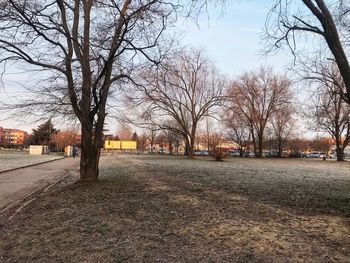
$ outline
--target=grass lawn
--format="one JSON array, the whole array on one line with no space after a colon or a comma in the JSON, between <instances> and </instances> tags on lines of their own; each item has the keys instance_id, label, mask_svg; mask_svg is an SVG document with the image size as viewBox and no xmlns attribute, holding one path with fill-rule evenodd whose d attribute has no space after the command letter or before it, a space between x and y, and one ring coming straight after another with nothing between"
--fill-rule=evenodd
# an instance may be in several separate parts
<instances>
[{"instance_id":1,"label":"grass lawn","mask_svg":"<svg viewBox=\"0 0 350 263\"><path fill-rule=\"evenodd\" d=\"M312 160L243 159L235 158L220 162L211 161L208 157L188 160L181 157L116 155L101 157L101 179L97 184L89 186L73 186L74 175L39 196L38 201L27 206L10 221L7 214L0 217L0 262L350 262L350 162L338 163L330 161Z\"/></svg>"}]
</instances>

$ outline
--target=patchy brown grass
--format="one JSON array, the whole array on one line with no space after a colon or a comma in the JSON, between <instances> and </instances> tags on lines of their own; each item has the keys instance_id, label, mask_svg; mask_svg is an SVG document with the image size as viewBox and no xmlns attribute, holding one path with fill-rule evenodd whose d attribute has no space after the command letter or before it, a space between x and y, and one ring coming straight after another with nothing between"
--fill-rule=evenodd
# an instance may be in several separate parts
<instances>
[{"instance_id":1,"label":"patchy brown grass","mask_svg":"<svg viewBox=\"0 0 350 263\"><path fill-rule=\"evenodd\" d=\"M223 162L215 162L205 158L190 160L177 157L141 156L127 156L117 155L104 157L101 166L101 180L95 185L77 187L72 184L74 176L40 196L37 202L28 206L9 222L4 214L0 221L0 262L350 262L350 164L309 160L275 160L233 159Z\"/></svg>"}]
</instances>

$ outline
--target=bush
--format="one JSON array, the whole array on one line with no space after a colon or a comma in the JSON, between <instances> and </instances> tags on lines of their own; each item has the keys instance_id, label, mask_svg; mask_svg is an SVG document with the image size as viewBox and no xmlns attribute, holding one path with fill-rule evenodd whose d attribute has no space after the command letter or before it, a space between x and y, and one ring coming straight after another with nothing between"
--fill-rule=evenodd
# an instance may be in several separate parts
<instances>
[{"instance_id":1,"label":"bush","mask_svg":"<svg viewBox=\"0 0 350 263\"><path fill-rule=\"evenodd\" d=\"M211 153L211 154L215 159L217 161L223 161L223 158L224 160L227 156L227 154L223 149L219 148L214 149Z\"/></svg>"}]
</instances>

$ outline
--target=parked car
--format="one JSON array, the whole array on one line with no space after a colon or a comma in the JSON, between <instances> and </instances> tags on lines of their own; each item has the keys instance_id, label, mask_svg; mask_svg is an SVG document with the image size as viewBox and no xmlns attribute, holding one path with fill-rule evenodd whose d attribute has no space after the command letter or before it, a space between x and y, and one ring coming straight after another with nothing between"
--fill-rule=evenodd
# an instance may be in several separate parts
<instances>
[{"instance_id":1,"label":"parked car","mask_svg":"<svg viewBox=\"0 0 350 263\"><path fill-rule=\"evenodd\" d=\"M199 156L208 156L209 155L209 151L207 150L194 150L194 155Z\"/></svg>"},{"instance_id":2,"label":"parked car","mask_svg":"<svg viewBox=\"0 0 350 263\"><path fill-rule=\"evenodd\" d=\"M201 153L202 156L208 156L209 155L209 151L207 150L202 150Z\"/></svg>"},{"instance_id":3,"label":"parked car","mask_svg":"<svg viewBox=\"0 0 350 263\"><path fill-rule=\"evenodd\" d=\"M313 152L308 154L307 153L306 158L326 158L326 154L323 152Z\"/></svg>"},{"instance_id":4,"label":"parked car","mask_svg":"<svg viewBox=\"0 0 350 263\"><path fill-rule=\"evenodd\" d=\"M255 157L255 153L251 151L249 151L245 153L245 156L248 157Z\"/></svg>"},{"instance_id":5,"label":"parked car","mask_svg":"<svg viewBox=\"0 0 350 263\"><path fill-rule=\"evenodd\" d=\"M274 158L279 157L278 154L278 152L276 151L269 151L267 152L263 152L263 156L266 157Z\"/></svg>"},{"instance_id":6,"label":"parked car","mask_svg":"<svg viewBox=\"0 0 350 263\"><path fill-rule=\"evenodd\" d=\"M301 151L299 151L295 150L291 152L288 157L295 158L299 157L300 158L305 158L306 156L306 154Z\"/></svg>"},{"instance_id":7,"label":"parked car","mask_svg":"<svg viewBox=\"0 0 350 263\"><path fill-rule=\"evenodd\" d=\"M235 157L240 157L240 151L238 150L230 150L229 153L230 156Z\"/></svg>"},{"instance_id":8,"label":"parked car","mask_svg":"<svg viewBox=\"0 0 350 263\"><path fill-rule=\"evenodd\" d=\"M194 150L194 155L196 156L200 156L201 154L201 150Z\"/></svg>"},{"instance_id":9,"label":"parked car","mask_svg":"<svg viewBox=\"0 0 350 263\"><path fill-rule=\"evenodd\" d=\"M167 152L163 149L159 149L158 152L160 154L166 154Z\"/></svg>"}]
</instances>

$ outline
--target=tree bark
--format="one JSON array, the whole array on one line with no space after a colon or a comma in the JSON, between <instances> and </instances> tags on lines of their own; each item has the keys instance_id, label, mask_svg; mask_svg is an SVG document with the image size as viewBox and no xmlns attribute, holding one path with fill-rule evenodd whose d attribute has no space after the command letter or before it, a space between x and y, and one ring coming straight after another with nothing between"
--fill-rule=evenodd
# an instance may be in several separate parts
<instances>
[{"instance_id":1,"label":"tree bark","mask_svg":"<svg viewBox=\"0 0 350 263\"><path fill-rule=\"evenodd\" d=\"M350 104L350 65L339 36L338 31L333 18L329 10L323 2L322 0L322 8L323 16L316 16L322 25L324 30L324 37L327 43L329 48L334 56L340 72L343 78L343 80L346 86L346 93L344 99Z\"/></svg>"},{"instance_id":2,"label":"tree bark","mask_svg":"<svg viewBox=\"0 0 350 263\"><path fill-rule=\"evenodd\" d=\"M194 159L194 140L192 138L188 138L188 136L185 136L185 155L190 159Z\"/></svg>"},{"instance_id":3,"label":"tree bark","mask_svg":"<svg viewBox=\"0 0 350 263\"><path fill-rule=\"evenodd\" d=\"M194 154L194 141L195 140L191 139L189 145L188 154L188 158L190 159L194 159L195 155Z\"/></svg>"},{"instance_id":4,"label":"tree bark","mask_svg":"<svg viewBox=\"0 0 350 263\"><path fill-rule=\"evenodd\" d=\"M191 136L189 138L189 147L188 158L190 159L194 159L195 156L194 155L195 142L196 134L196 128L197 124L194 120L193 122L193 126L191 132Z\"/></svg>"},{"instance_id":5,"label":"tree bark","mask_svg":"<svg viewBox=\"0 0 350 263\"><path fill-rule=\"evenodd\" d=\"M261 125L259 126L263 127L257 131L258 143L258 156L256 157L261 158L263 157L263 143L264 133L264 129L265 127Z\"/></svg>"},{"instance_id":6,"label":"tree bark","mask_svg":"<svg viewBox=\"0 0 350 263\"><path fill-rule=\"evenodd\" d=\"M98 144L95 143L95 139L93 137L93 133L92 129L88 130L84 126L86 125L82 125L82 141L81 148L80 171L80 181L88 183L94 182L98 180L99 172L99 167L98 169L100 154L100 147L97 147Z\"/></svg>"},{"instance_id":7,"label":"tree bark","mask_svg":"<svg viewBox=\"0 0 350 263\"><path fill-rule=\"evenodd\" d=\"M282 154L283 150L281 138L279 138L278 141L278 157L281 158L282 158Z\"/></svg>"},{"instance_id":8,"label":"tree bark","mask_svg":"<svg viewBox=\"0 0 350 263\"><path fill-rule=\"evenodd\" d=\"M245 151L243 146L241 145L239 146L239 150L240 152L239 153L240 157L244 157L245 155Z\"/></svg>"},{"instance_id":9,"label":"tree bark","mask_svg":"<svg viewBox=\"0 0 350 263\"><path fill-rule=\"evenodd\" d=\"M337 150L337 161L340 162L344 161L344 150L341 148Z\"/></svg>"},{"instance_id":10,"label":"tree bark","mask_svg":"<svg viewBox=\"0 0 350 263\"><path fill-rule=\"evenodd\" d=\"M173 143L171 142L169 142L169 153L170 155L173 154Z\"/></svg>"},{"instance_id":11,"label":"tree bark","mask_svg":"<svg viewBox=\"0 0 350 263\"><path fill-rule=\"evenodd\" d=\"M262 137L258 136L258 156L256 157L261 158L263 157L263 141Z\"/></svg>"},{"instance_id":12,"label":"tree bark","mask_svg":"<svg viewBox=\"0 0 350 263\"><path fill-rule=\"evenodd\" d=\"M344 150L341 144L341 138L337 137L336 138L336 147L337 161L339 162L344 161Z\"/></svg>"},{"instance_id":13,"label":"tree bark","mask_svg":"<svg viewBox=\"0 0 350 263\"><path fill-rule=\"evenodd\" d=\"M258 155L257 145L256 138L253 128L252 127L251 131L253 146L254 154L256 158Z\"/></svg>"}]
</instances>

